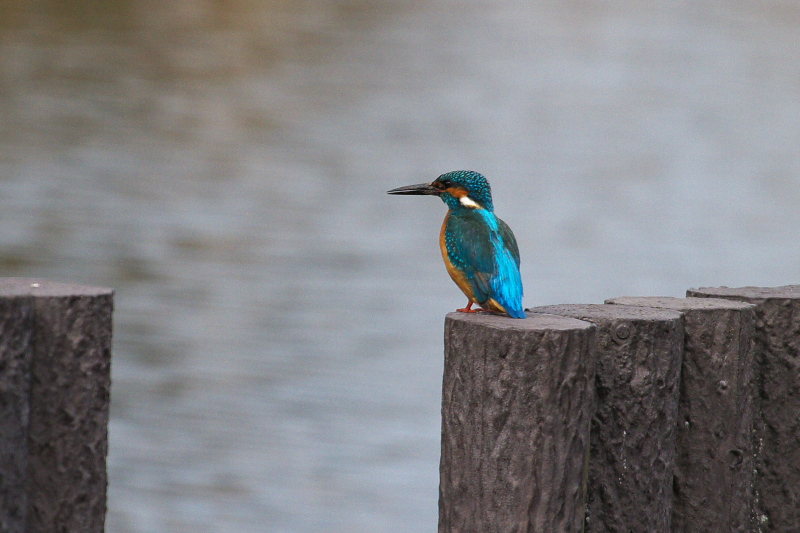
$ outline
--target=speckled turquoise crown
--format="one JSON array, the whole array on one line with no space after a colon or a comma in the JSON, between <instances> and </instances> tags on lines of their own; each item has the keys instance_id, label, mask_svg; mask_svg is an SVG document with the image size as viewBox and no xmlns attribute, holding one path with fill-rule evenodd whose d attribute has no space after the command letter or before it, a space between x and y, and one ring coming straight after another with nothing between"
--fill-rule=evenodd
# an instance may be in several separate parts
<instances>
[{"instance_id":1,"label":"speckled turquoise crown","mask_svg":"<svg viewBox=\"0 0 800 533\"><path fill-rule=\"evenodd\" d=\"M442 183L449 181L455 186L461 186L467 190L470 198L489 211L493 211L493 206L490 186L486 178L478 172L466 170L460 170L447 173L440 176L435 180Z\"/></svg>"}]
</instances>

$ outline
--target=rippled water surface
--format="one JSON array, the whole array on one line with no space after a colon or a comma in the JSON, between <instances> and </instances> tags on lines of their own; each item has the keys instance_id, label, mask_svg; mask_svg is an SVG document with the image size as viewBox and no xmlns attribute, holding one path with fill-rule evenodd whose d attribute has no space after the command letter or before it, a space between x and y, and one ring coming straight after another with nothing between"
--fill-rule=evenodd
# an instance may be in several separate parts
<instances>
[{"instance_id":1,"label":"rippled water surface","mask_svg":"<svg viewBox=\"0 0 800 533\"><path fill-rule=\"evenodd\" d=\"M522 252L526 305L598 301L620 295L680 295L691 285L779 285L800 282L800 127L800 7L792 2L678 2L664 9L643 2L221 1L151 1L4 3L0 18L0 276L37 276L116 288L108 532L420 532L436 530L443 315L466 302L442 267L437 244L444 207L436 198L386 196L386 189L433 179L445 171L467 168L484 172L493 184L497 213L515 230Z\"/></svg>"}]
</instances>

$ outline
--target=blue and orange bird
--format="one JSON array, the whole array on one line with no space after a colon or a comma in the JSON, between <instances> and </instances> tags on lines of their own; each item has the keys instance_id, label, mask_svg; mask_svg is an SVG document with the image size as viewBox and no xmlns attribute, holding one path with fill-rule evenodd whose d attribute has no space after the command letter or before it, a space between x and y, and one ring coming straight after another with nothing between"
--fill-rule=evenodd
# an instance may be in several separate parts
<instances>
[{"instance_id":1,"label":"blue and orange bird","mask_svg":"<svg viewBox=\"0 0 800 533\"><path fill-rule=\"evenodd\" d=\"M409 195L438 195L449 209L444 219L440 235L440 247L447 271L453 280L468 298L468 305L459 312L477 312L471 305L476 304L484 310L503 313L515 318L526 318L522 305L523 289L519 268L520 260L517 242L509 226L494 214L490 185L484 176L474 171L455 171L440 175L433 183L405 186L390 190L388 194Z\"/></svg>"}]
</instances>

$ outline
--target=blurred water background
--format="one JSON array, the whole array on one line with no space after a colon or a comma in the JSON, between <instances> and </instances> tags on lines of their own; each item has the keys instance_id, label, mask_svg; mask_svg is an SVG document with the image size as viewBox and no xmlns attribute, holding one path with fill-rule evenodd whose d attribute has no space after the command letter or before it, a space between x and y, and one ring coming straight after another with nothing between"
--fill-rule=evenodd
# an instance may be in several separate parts
<instances>
[{"instance_id":1,"label":"blurred water background","mask_svg":"<svg viewBox=\"0 0 800 533\"><path fill-rule=\"evenodd\" d=\"M197 0L1 1L0 22L0 276L35 276L116 288L108 532L420 532L436 530L443 315L466 302L441 265L437 237L445 206L434 198L386 196L388 188L425 181L454 169L476 169L491 179L497 212L515 230L522 252L525 305L599 301L621 295L683 295L686 288L707 285L777 285L800 282L800 4L788 1L727 0L696 2L579 1Z\"/></svg>"}]
</instances>

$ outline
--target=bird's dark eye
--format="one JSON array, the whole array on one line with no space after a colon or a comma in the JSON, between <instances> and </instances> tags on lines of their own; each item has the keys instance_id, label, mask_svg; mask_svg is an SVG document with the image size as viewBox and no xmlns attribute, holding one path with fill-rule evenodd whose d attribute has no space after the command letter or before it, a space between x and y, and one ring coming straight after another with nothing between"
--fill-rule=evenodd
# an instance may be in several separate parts
<instances>
[{"instance_id":1,"label":"bird's dark eye","mask_svg":"<svg viewBox=\"0 0 800 533\"><path fill-rule=\"evenodd\" d=\"M449 188L451 185L452 187L452 181L448 179L447 179L443 181L442 180L442 184Z\"/></svg>"}]
</instances>

